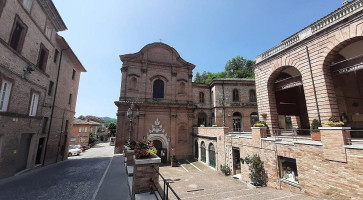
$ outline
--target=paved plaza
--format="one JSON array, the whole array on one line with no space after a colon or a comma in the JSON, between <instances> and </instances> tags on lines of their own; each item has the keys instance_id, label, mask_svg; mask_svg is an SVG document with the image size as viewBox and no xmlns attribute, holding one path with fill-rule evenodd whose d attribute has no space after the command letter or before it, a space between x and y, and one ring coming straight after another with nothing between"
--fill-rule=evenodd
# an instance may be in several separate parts
<instances>
[{"instance_id":1,"label":"paved plaza","mask_svg":"<svg viewBox=\"0 0 363 200\"><path fill-rule=\"evenodd\" d=\"M266 187L254 189L249 187L238 179L236 179L231 176L224 176L211 168L200 162L191 162L191 164L186 161L182 163L180 167L172 167L168 166L160 167L160 172L166 179L170 180L172 188L174 189L181 199L196 200L207 200L216 199L235 200L239 199L260 200L264 199L273 200L281 199L292 200L313 200L315 198L299 193L294 193L284 190L278 190ZM168 196L172 199L172 193Z\"/></svg>"}]
</instances>

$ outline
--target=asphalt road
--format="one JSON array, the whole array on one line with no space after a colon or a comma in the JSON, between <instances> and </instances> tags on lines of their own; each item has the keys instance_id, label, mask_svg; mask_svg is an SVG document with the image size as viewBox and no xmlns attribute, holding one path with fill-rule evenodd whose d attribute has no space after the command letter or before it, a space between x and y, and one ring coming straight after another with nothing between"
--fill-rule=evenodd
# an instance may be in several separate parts
<instances>
[{"instance_id":1,"label":"asphalt road","mask_svg":"<svg viewBox=\"0 0 363 200\"><path fill-rule=\"evenodd\" d=\"M0 181L0 200L61 200L65 199L76 200L111 200L115 199L122 200L129 200L128 192L127 179L125 172L125 168L123 164L123 157L120 155L113 155L113 148L107 143L101 143L83 153L79 156L70 157L68 161L66 161L41 168L33 170L29 172Z\"/></svg>"}]
</instances>

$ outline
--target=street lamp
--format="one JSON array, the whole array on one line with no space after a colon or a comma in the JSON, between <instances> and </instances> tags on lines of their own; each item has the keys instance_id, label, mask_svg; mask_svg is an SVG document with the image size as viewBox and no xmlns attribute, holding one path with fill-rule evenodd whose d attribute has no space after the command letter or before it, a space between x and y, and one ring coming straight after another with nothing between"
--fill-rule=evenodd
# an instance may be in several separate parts
<instances>
[{"instance_id":1,"label":"street lamp","mask_svg":"<svg viewBox=\"0 0 363 200\"><path fill-rule=\"evenodd\" d=\"M130 141L132 137L132 130L133 126L132 128L133 122L132 124L133 119L137 118L139 115L139 111L137 108L135 111L135 107L133 103L130 106L130 107L127 112L127 116L130 122L129 134L129 138L128 141Z\"/></svg>"}]
</instances>

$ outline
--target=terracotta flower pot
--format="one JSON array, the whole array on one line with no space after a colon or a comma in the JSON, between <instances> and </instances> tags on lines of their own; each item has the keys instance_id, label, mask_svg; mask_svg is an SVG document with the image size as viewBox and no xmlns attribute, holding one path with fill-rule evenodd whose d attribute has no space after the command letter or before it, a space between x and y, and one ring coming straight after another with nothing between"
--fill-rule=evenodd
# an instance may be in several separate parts
<instances>
[{"instance_id":1,"label":"terracotta flower pot","mask_svg":"<svg viewBox=\"0 0 363 200\"><path fill-rule=\"evenodd\" d=\"M319 132L311 132L312 141L313 140L315 140L320 141L321 139L321 133Z\"/></svg>"}]
</instances>

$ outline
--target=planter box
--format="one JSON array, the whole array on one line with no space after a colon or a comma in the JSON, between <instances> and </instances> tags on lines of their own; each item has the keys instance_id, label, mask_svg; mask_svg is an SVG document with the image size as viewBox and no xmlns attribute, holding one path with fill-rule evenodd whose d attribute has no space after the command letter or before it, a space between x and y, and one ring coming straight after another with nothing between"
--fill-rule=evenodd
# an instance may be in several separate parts
<instances>
[{"instance_id":1,"label":"planter box","mask_svg":"<svg viewBox=\"0 0 363 200\"><path fill-rule=\"evenodd\" d=\"M321 139L321 133L319 132L311 132L311 133L312 140L320 141Z\"/></svg>"}]
</instances>

